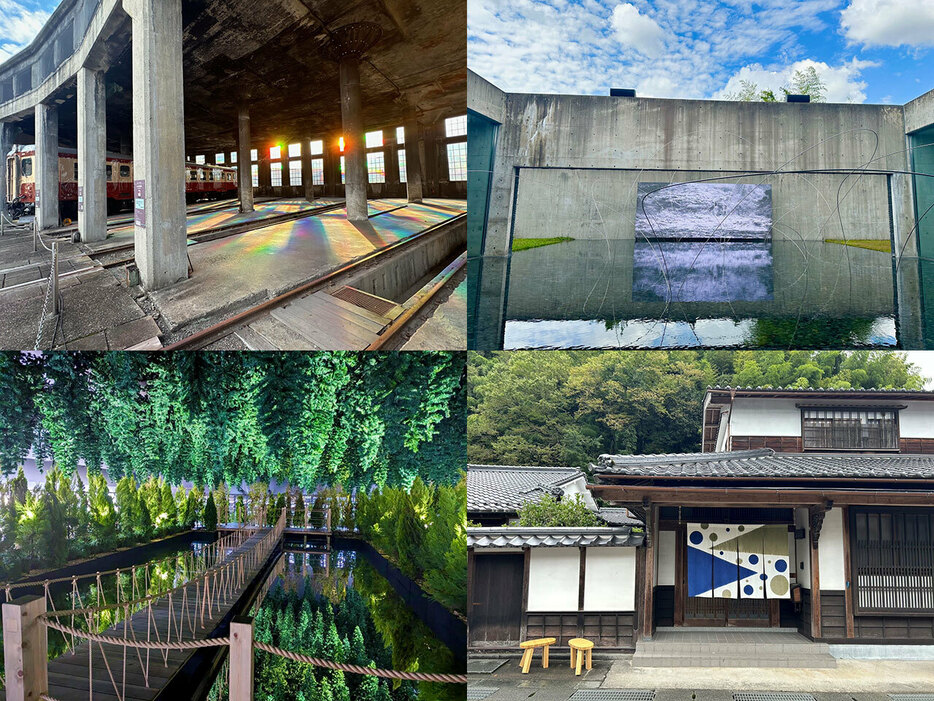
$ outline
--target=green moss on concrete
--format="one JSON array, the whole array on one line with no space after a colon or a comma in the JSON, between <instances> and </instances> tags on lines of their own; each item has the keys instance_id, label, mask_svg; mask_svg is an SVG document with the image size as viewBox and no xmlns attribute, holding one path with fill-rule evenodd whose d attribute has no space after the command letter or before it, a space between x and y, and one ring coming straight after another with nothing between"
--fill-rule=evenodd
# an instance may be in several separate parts
<instances>
[{"instance_id":1,"label":"green moss on concrete","mask_svg":"<svg viewBox=\"0 0 934 701\"><path fill-rule=\"evenodd\" d=\"M535 248L575 240L570 237L553 237L549 238L517 238L513 240L512 247L513 252Z\"/></svg>"},{"instance_id":2,"label":"green moss on concrete","mask_svg":"<svg viewBox=\"0 0 934 701\"><path fill-rule=\"evenodd\" d=\"M889 240L861 239L824 239L825 242L873 250L887 253L891 253L891 244Z\"/></svg>"}]
</instances>

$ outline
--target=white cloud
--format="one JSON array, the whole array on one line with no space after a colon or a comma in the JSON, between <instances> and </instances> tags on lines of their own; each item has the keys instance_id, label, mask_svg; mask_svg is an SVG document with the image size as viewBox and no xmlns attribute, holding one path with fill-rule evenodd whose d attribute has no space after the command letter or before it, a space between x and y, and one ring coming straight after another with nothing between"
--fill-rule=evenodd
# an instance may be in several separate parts
<instances>
[{"instance_id":1,"label":"white cloud","mask_svg":"<svg viewBox=\"0 0 934 701\"><path fill-rule=\"evenodd\" d=\"M899 46L903 45L916 46L934 46L934 0L851 0L850 4L841 12L841 25L848 41L865 45Z\"/></svg>"},{"instance_id":2,"label":"white cloud","mask_svg":"<svg viewBox=\"0 0 934 701\"><path fill-rule=\"evenodd\" d=\"M649 57L654 57L663 52L665 44L665 33L653 19L640 13L639 9L628 2L615 7L610 18L610 22L618 41L625 46L629 46Z\"/></svg>"},{"instance_id":3,"label":"white cloud","mask_svg":"<svg viewBox=\"0 0 934 701\"><path fill-rule=\"evenodd\" d=\"M618 0L469 0L468 5L468 66L504 90L515 92L606 94L610 87L631 87L644 96L695 98L708 97L724 85L737 65L763 63L778 55L785 64L807 57L798 37L803 32L833 31L823 20L822 14L839 7L840 0L631 0L622 3Z\"/></svg>"},{"instance_id":4,"label":"white cloud","mask_svg":"<svg viewBox=\"0 0 934 701\"><path fill-rule=\"evenodd\" d=\"M795 71L813 67L826 87L825 98L826 102L844 102L861 103L866 101L865 91L867 84L860 79L861 71L876 64L869 61L861 61L855 58L837 66L831 66L826 63L808 59L797 61L788 65L766 68L759 64L751 64L743 67L731 77L723 88L715 93L713 97L726 98L729 94L738 92L744 80L756 84L760 90L769 89L781 100L781 86L788 86Z\"/></svg>"},{"instance_id":5,"label":"white cloud","mask_svg":"<svg viewBox=\"0 0 934 701\"><path fill-rule=\"evenodd\" d=\"M32 41L50 17L50 13L40 9L30 10L11 0L0 0L0 64L17 53Z\"/></svg>"}]
</instances>

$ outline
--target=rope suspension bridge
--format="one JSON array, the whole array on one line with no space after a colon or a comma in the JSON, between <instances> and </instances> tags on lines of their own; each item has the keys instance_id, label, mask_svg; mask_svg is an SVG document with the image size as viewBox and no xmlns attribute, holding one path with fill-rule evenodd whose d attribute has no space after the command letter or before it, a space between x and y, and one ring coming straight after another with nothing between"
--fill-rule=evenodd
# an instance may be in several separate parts
<instances>
[{"instance_id":1,"label":"rope suspension bridge","mask_svg":"<svg viewBox=\"0 0 934 701\"><path fill-rule=\"evenodd\" d=\"M243 525L197 552L184 555L183 583L153 595L152 590L162 579L150 565L52 580L4 585L3 627L7 701L72 701L97 700L138 701L154 699L198 649L228 647L230 654L223 667L230 701L253 700L253 650L257 649L319 667L391 679L466 684L466 675L404 672L333 662L253 641L252 621L235 617L225 638L216 635L223 630L222 622L261 573L287 530L285 509L273 526ZM53 594L54 584L71 583L70 608L56 610ZM65 653L48 661L48 629L58 631L64 639ZM260 601L281 570L282 559L256 595ZM42 588L42 595L12 598L16 589ZM115 586L109 602L103 578L115 574ZM79 584L82 579L90 580L91 588Z\"/></svg>"}]
</instances>

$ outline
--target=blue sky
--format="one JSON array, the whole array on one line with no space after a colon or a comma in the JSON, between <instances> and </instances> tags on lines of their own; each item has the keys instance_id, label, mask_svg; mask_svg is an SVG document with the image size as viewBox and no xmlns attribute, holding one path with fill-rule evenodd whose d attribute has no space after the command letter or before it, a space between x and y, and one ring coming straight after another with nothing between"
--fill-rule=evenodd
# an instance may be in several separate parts
<instances>
[{"instance_id":1,"label":"blue sky","mask_svg":"<svg viewBox=\"0 0 934 701\"><path fill-rule=\"evenodd\" d=\"M640 95L660 97L721 98L737 90L742 79L776 90L787 83L794 70L813 65L827 86L827 101L901 104L934 88L934 0L468 0L468 65L475 71L506 91L556 93L606 94L609 87L634 87Z\"/></svg>"},{"instance_id":2,"label":"blue sky","mask_svg":"<svg viewBox=\"0 0 934 701\"><path fill-rule=\"evenodd\" d=\"M19 51L32 40L58 5L60 0L0 0L0 64Z\"/></svg>"}]
</instances>

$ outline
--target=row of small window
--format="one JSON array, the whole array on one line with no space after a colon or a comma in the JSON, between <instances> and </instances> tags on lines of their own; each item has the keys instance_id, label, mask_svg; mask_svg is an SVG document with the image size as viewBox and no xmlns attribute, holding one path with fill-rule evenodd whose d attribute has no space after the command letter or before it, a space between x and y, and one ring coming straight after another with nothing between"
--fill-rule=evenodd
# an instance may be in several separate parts
<instances>
[{"instance_id":1,"label":"row of small window","mask_svg":"<svg viewBox=\"0 0 934 701\"><path fill-rule=\"evenodd\" d=\"M466 142L461 141L447 144L449 179L453 181L466 181ZM385 169L383 152L367 153L368 179L370 183L385 183ZM445 133L447 138L455 138L467 135L467 119L465 115L445 119ZM365 147L368 151L372 149L379 149L384 146L383 129L365 133ZM295 177L295 161L289 161L290 185L295 186L301 185L300 161L298 167L298 175ZM310 156L323 155L324 145L323 139L309 142ZM287 151L289 159L301 158L301 143L288 144ZM401 149L398 152L400 167L400 182L406 182L405 171L405 151ZM270 160L279 162L282 157L282 146L271 146L270 151ZM404 127L396 127L396 143L400 146L405 144ZM273 184L278 178L280 186L282 177L281 166L277 169L273 163L271 167ZM226 153L216 153L215 164L226 164ZM251 161L258 162L258 149L251 149ZM230 164L237 163L237 152L230 152ZM203 154L195 158L197 164L205 164L206 158ZM342 155L341 160L342 185L344 181L344 159ZM344 149L343 137L339 141L339 149L342 153ZM321 165L321 181L313 184L323 184L323 161Z\"/></svg>"}]
</instances>

